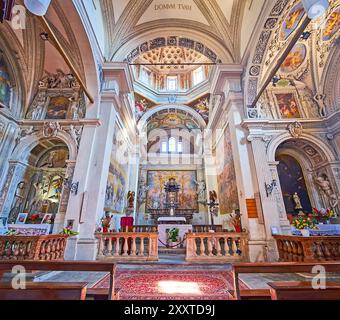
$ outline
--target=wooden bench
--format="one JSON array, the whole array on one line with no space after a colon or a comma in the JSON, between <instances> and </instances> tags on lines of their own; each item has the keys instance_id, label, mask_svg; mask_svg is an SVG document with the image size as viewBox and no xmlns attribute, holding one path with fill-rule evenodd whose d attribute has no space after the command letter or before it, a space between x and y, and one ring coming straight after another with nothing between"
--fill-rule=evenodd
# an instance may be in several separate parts
<instances>
[{"instance_id":1,"label":"wooden bench","mask_svg":"<svg viewBox=\"0 0 340 320\"><path fill-rule=\"evenodd\" d=\"M312 270L316 265L324 267L327 273L340 273L340 263L338 262L305 263L283 262L279 262L275 263L235 263L232 267L234 290L229 290L228 292L231 298L236 300L240 300L248 297L257 298L251 291L255 292L259 289L254 290L250 289L241 291L239 285L239 274L246 273L250 274L261 273L312 273ZM257 297L259 298L266 298L271 299L270 289L264 289L258 292L262 293Z\"/></svg>"},{"instance_id":2,"label":"wooden bench","mask_svg":"<svg viewBox=\"0 0 340 320\"><path fill-rule=\"evenodd\" d=\"M27 283L25 289L13 289L12 284L8 283L0 283L0 300L43 300L47 301L52 300L85 300L86 296L87 288L86 290L87 283Z\"/></svg>"},{"instance_id":3,"label":"wooden bench","mask_svg":"<svg viewBox=\"0 0 340 320\"><path fill-rule=\"evenodd\" d=\"M20 266L24 267L26 271L65 271L98 272L106 272L110 274L110 286L108 292L108 300L115 300L115 296L114 279L116 269L116 265L112 262L86 261L30 261L26 260L24 261L0 261L0 272L12 272L13 267Z\"/></svg>"},{"instance_id":4,"label":"wooden bench","mask_svg":"<svg viewBox=\"0 0 340 320\"><path fill-rule=\"evenodd\" d=\"M326 282L326 289L314 289L311 282L295 282L273 282L268 284L271 288L270 287L271 299L274 300L340 300L340 282Z\"/></svg>"}]
</instances>

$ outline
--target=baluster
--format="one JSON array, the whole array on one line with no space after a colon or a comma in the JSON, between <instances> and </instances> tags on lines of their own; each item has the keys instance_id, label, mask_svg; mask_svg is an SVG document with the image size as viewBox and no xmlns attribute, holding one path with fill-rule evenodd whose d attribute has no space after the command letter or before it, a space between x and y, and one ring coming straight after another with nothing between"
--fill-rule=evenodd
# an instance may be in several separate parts
<instances>
[{"instance_id":1,"label":"baluster","mask_svg":"<svg viewBox=\"0 0 340 320\"><path fill-rule=\"evenodd\" d=\"M113 247L112 244L112 238L109 237L108 239L107 248L107 256L112 256Z\"/></svg>"},{"instance_id":2,"label":"baluster","mask_svg":"<svg viewBox=\"0 0 340 320\"><path fill-rule=\"evenodd\" d=\"M205 246L204 239L203 235L200 239L200 256L205 256Z\"/></svg>"},{"instance_id":3,"label":"baluster","mask_svg":"<svg viewBox=\"0 0 340 320\"><path fill-rule=\"evenodd\" d=\"M237 256L237 248L238 250L237 246L236 241L237 243L237 239L233 239L233 238L231 239L232 245L232 256Z\"/></svg>"},{"instance_id":4,"label":"baluster","mask_svg":"<svg viewBox=\"0 0 340 320\"><path fill-rule=\"evenodd\" d=\"M321 245L323 249L324 255L327 261L328 260L329 260L331 256L331 254L328 246L329 244L326 240L325 242L321 242Z\"/></svg>"},{"instance_id":5,"label":"baluster","mask_svg":"<svg viewBox=\"0 0 340 320\"><path fill-rule=\"evenodd\" d=\"M46 260L46 253L45 242L42 242L40 248L40 260Z\"/></svg>"},{"instance_id":6,"label":"baluster","mask_svg":"<svg viewBox=\"0 0 340 320\"><path fill-rule=\"evenodd\" d=\"M136 249L137 251L136 244L136 238L134 235L132 238L131 252L131 256L136 256Z\"/></svg>"},{"instance_id":7,"label":"baluster","mask_svg":"<svg viewBox=\"0 0 340 320\"><path fill-rule=\"evenodd\" d=\"M225 238L224 239L224 246L225 256L230 257L231 255L230 256L230 251L228 237L227 237Z\"/></svg>"},{"instance_id":8,"label":"baluster","mask_svg":"<svg viewBox=\"0 0 340 320\"><path fill-rule=\"evenodd\" d=\"M140 240L140 247L139 254L137 255L141 256L144 256L145 247L144 244L144 237L141 237Z\"/></svg>"},{"instance_id":9,"label":"baluster","mask_svg":"<svg viewBox=\"0 0 340 320\"><path fill-rule=\"evenodd\" d=\"M124 241L123 252L123 256L128 256L128 251L129 249L128 244L129 236L124 236Z\"/></svg>"},{"instance_id":10,"label":"baluster","mask_svg":"<svg viewBox=\"0 0 340 320\"><path fill-rule=\"evenodd\" d=\"M116 256L116 257L120 255L120 237L117 235L115 242L115 247L114 256Z\"/></svg>"},{"instance_id":11,"label":"baluster","mask_svg":"<svg viewBox=\"0 0 340 320\"><path fill-rule=\"evenodd\" d=\"M104 239L102 235L100 235L99 243L98 252L98 259L103 259L104 257L104 250L105 244Z\"/></svg>"},{"instance_id":12,"label":"baluster","mask_svg":"<svg viewBox=\"0 0 340 320\"><path fill-rule=\"evenodd\" d=\"M197 246L196 239L198 238L193 237L192 239L193 249L193 253L192 251L193 256L197 256Z\"/></svg>"},{"instance_id":13,"label":"baluster","mask_svg":"<svg viewBox=\"0 0 340 320\"><path fill-rule=\"evenodd\" d=\"M221 251L220 237L219 236L216 240L216 246L217 256L220 257L222 256Z\"/></svg>"},{"instance_id":14,"label":"baluster","mask_svg":"<svg viewBox=\"0 0 340 320\"><path fill-rule=\"evenodd\" d=\"M213 244L214 238L212 237L208 237L207 239L208 255L210 257L214 256L213 255Z\"/></svg>"}]
</instances>

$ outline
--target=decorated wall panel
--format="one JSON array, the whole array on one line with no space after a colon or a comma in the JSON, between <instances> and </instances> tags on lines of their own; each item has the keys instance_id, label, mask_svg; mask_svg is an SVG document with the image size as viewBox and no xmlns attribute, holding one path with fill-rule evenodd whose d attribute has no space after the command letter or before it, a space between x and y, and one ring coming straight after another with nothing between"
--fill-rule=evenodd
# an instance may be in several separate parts
<instances>
[{"instance_id":1,"label":"decorated wall panel","mask_svg":"<svg viewBox=\"0 0 340 320\"><path fill-rule=\"evenodd\" d=\"M0 57L0 104L7 107L10 107L11 93L10 77L7 66L3 58Z\"/></svg>"},{"instance_id":2,"label":"decorated wall panel","mask_svg":"<svg viewBox=\"0 0 340 320\"><path fill-rule=\"evenodd\" d=\"M216 159L217 163L217 174L218 190L220 209L220 214L231 214L234 210L239 208L238 190L237 186L236 175L234 160L231 142L231 136L230 129L231 128L227 127L222 138L221 139L218 144L217 149Z\"/></svg>"},{"instance_id":3,"label":"decorated wall panel","mask_svg":"<svg viewBox=\"0 0 340 320\"><path fill-rule=\"evenodd\" d=\"M147 195L147 199L146 203L147 209L165 209L165 204L166 194L164 190L164 185L168 182L170 178L175 178L176 182L180 185L179 200L179 209L185 209L198 210L197 187L196 183L197 179L197 171L148 171L147 176L147 184L149 188Z\"/></svg>"},{"instance_id":4,"label":"decorated wall panel","mask_svg":"<svg viewBox=\"0 0 340 320\"><path fill-rule=\"evenodd\" d=\"M106 191L105 206L105 210L120 214L124 213L125 205L125 200L128 190L128 171L129 165L128 160L128 156L124 147L126 144L122 134L121 129L115 132L113 139L113 147L111 153L111 157L108 178Z\"/></svg>"}]
</instances>

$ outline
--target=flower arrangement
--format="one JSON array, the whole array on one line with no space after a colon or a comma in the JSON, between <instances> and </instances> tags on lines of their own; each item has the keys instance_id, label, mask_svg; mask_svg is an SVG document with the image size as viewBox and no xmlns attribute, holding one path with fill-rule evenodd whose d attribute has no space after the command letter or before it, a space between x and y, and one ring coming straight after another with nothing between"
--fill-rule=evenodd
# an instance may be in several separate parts
<instances>
[{"instance_id":1,"label":"flower arrangement","mask_svg":"<svg viewBox=\"0 0 340 320\"><path fill-rule=\"evenodd\" d=\"M79 232L72 231L70 228L67 227L63 229L62 234L65 235L74 236L79 234Z\"/></svg>"},{"instance_id":2,"label":"flower arrangement","mask_svg":"<svg viewBox=\"0 0 340 320\"><path fill-rule=\"evenodd\" d=\"M31 215L28 220L29 223L34 224L39 224L41 221L40 214L33 214L35 215Z\"/></svg>"},{"instance_id":3,"label":"flower arrangement","mask_svg":"<svg viewBox=\"0 0 340 320\"><path fill-rule=\"evenodd\" d=\"M299 230L310 229L317 229L315 221L313 219L304 217L299 217L295 219L294 219L292 224L293 226L294 227Z\"/></svg>"},{"instance_id":4,"label":"flower arrangement","mask_svg":"<svg viewBox=\"0 0 340 320\"><path fill-rule=\"evenodd\" d=\"M168 236L168 241L171 242L177 242L179 237L179 230L178 228L174 228L170 230L169 229Z\"/></svg>"},{"instance_id":5,"label":"flower arrangement","mask_svg":"<svg viewBox=\"0 0 340 320\"><path fill-rule=\"evenodd\" d=\"M329 208L325 209L321 209L319 210L315 208L311 209L313 210L312 213L313 217L319 221L322 220L328 220L335 217L335 213L334 213L333 209Z\"/></svg>"}]
</instances>

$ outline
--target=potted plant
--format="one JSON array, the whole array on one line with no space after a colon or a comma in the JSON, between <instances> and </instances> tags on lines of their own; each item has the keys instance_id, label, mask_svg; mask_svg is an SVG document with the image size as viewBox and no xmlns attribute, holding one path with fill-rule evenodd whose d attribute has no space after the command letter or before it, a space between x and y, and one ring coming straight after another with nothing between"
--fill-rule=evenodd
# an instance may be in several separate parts
<instances>
[{"instance_id":1,"label":"potted plant","mask_svg":"<svg viewBox=\"0 0 340 320\"><path fill-rule=\"evenodd\" d=\"M180 243L179 236L179 229L177 228L173 228L168 231L168 243L170 247L174 247L178 245Z\"/></svg>"},{"instance_id":2,"label":"potted plant","mask_svg":"<svg viewBox=\"0 0 340 320\"><path fill-rule=\"evenodd\" d=\"M315 223L311 218L307 217L308 218L304 217L300 216L300 217L294 219L292 225L297 229L301 231L302 236L307 237L310 235L310 229L317 229Z\"/></svg>"}]
</instances>

